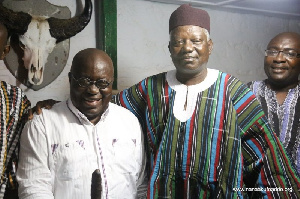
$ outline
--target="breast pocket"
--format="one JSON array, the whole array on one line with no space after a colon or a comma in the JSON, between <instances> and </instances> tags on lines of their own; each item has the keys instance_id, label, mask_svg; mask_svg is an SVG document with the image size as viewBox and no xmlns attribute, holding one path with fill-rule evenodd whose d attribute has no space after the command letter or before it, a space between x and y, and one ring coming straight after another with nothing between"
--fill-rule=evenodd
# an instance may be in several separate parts
<instances>
[{"instance_id":1,"label":"breast pocket","mask_svg":"<svg viewBox=\"0 0 300 199\"><path fill-rule=\"evenodd\" d=\"M64 181L69 181L77 179L81 176L82 176L83 170L85 166L86 161L86 157L84 148L79 145L78 143L67 143L65 144L59 145L53 155L56 173L56 176L59 180Z\"/></svg>"},{"instance_id":2,"label":"breast pocket","mask_svg":"<svg viewBox=\"0 0 300 199\"><path fill-rule=\"evenodd\" d=\"M136 153L137 148L135 139L113 139L112 142L114 163L114 167L113 167L117 172L124 173L131 173L135 171L136 171L137 166Z\"/></svg>"}]
</instances>

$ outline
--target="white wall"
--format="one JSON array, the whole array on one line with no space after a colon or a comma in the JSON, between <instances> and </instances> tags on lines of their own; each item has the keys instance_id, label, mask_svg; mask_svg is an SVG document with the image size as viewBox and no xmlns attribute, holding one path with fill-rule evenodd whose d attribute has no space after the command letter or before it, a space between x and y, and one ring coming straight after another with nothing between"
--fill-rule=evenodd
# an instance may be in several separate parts
<instances>
[{"instance_id":1,"label":"white wall","mask_svg":"<svg viewBox=\"0 0 300 199\"><path fill-rule=\"evenodd\" d=\"M148 76L172 69L174 68L170 58L169 52L167 47L169 38L168 31L168 22L170 14L179 6L175 5L158 3L140 0L118 0L117 4L118 14L118 36L117 40L118 44L118 89L121 90L130 86ZM209 61L208 67L222 70L231 74L239 78L244 82L260 79L264 78L263 66L264 50L269 40L277 34L284 31L294 31L300 33L300 21L284 19L273 17L259 16L248 14L231 13L222 11L218 11L210 9L206 9L210 15L211 19L211 37L214 43L214 49ZM22 87L28 97L34 106L37 101L50 98L58 100L65 100L69 95L69 86L67 74L69 72L72 58L79 50L90 47L96 47L95 36L95 19L93 13L91 21L87 27L82 32L71 38L70 45L70 54L67 64L62 73L54 82L39 91L35 91ZM48 0L53 4L69 6L73 17L76 9L75 0ZM6 68L2 61L0 63L0 76L5 78L10 83L15 84L15 79Z\"/></svg>"},{"instance_id":2,"label":"white wall","mask_svg":"<svg viewBox=\"0 0 300 199\"><path fill-rule=\"evenodd\" d=\"M167 4L138 0L118 0L118 81L118 88L123 89L139 81L147 76L169 70L174 68L172 64L167 46L169 37L168 32L168 21L170 15L179 5ZM300 21L284 19L273 17L260 16L249 14L230 13L228 12L206 9L210 15L211 21L211 37L214 43L214 48L207 67L218 69L231 74L237 77L246 83L251 80L265 79L263 68L264 51L270 39L280 32L287 31L294 31L300 33Z\"/></svg>"}]
</instances>

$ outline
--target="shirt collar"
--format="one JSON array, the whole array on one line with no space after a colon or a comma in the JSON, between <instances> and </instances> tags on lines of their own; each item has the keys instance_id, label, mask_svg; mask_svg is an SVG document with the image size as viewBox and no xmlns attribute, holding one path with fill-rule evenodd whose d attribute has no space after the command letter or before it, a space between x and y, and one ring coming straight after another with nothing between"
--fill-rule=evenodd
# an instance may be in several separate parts
<instances>
[{"instance_id":1,"label":"shirt collar","mask_svg":"<svg viewBox=\"0 0 300 199\"><path fill-rule=\"evenodd\" d=\"M93 125L87 118L84 114L79 111L73 104L70 98L66 101L66 103L69 109L79 120L82 124L91 125ZM97 126L100 122L104 122L109 112L109 106L110 108L109 104L107 108L102 115L100 121L96 124Z\"/></svg>"},{"instance_id":2,"label":"shirt collar","mask_svg":"<svg viewBox=\"0 0 300 199\"><path fill-rule=\"evenodd\" d=\"M201 92L207 89L217 81L219 73L219 70L207 68L207 75L203 81L199 83L194 85L189 86L188 85L189 89L197 90L195 91ZM182 87L187 87L187 86L179 82L176 78L176 70L171 70L173 71L168 71L166 77L168 83L170 87L176 91Z\"/></svg>"}]
</instances>

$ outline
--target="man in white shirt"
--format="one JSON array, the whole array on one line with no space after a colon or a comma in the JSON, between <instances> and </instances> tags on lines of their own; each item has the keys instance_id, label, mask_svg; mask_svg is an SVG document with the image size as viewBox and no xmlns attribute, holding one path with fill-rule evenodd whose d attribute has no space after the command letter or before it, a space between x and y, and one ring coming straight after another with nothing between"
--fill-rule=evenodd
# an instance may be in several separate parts
<instances>
[{"instance_id":1,"label":"man in white shirt","mask_svg":"<svg viewBox=\"0 0 300 199\"><path fill-rule=\"evenodd\" d=\"M43 110L42 115L36 115L24 128L21 139L19 167L17 171L17 179L19 183L19 197L27 199L34 198L46 199L50 198L63 199L86 199L91 197L91 182L93 170L100 169L102 184L102 198L137 198L137 188L143 180L145 164L144 160L143 137L139 123L135 116L127 110L111 103L113 75L113 64L109 56L103 51L96 49L86 49L81 51L74 57L69 75L70 89L70 99L57 104L50 110Z\"/></svg>"}]
</instances>

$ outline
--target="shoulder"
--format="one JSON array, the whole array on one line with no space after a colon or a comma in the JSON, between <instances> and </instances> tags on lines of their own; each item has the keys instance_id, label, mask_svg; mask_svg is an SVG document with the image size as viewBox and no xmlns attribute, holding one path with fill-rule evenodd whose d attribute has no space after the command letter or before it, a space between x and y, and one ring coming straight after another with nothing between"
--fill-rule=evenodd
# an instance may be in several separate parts
<instances>
[{"instance_id":1,"label":"shoulder","mask_svg":"<svg viewBox=\"0 0 300 199\"><path fill-rule=\"evenodd\" d=\"M209 68L207 69L208 71L208 77L211 78L217 79L215 81L216 84L217 82L223 84L227 82L229 83L234 82L242 82L239 79L232 75L227 73L228 72L224 72L217 69L213 69Z\"/></svg>"},{"instance_id":2,"label":"shoulder","mask_svg":"<svg viewBox=\"0 0 300 199\"><path fill-rule=\"evenodd\" d=\"M106 116L108 121L110 121L107 123L114 124L115 129L116 128L121 128L122 130L131 131L135 131L140 130L140 124L138 118L130 111L125 108L122 107L115 104L110 103L109 106L109 114Z\"/></svg>"},{"instance_id":3,"label":"shoulder","mask_svg":"<svg viewBox=\"0 0 300 199\"><path fill-rule=\"evenodd\" d=\"M14 94L18 94L20 96L25 96L25 94L22 90L22 89L16 86L10 84L4 81L1 81L0 86L1 84L1 88L0 88L3 92L7 92L9 95Z\"/></svg>"},{"instance_id":4,"label":"shoulder","mask_svg":"<svg viewBox=\"0 0 300 199\"><path fill-rule=\"evenodd\" d=\"M47 109L43 108L42 114L45 115L46 115L50 114L55 115L53 114L62 116L65 115L67 113L71 112L70 111L67 104L67 101L61 101L61 102L54 104L52 108L51 109Z\"/></svg>"},{"instance_id":5,"label":"shoulder","mask_svg":"<svg viewBox=\"0 0 300 199\"><path fill-rule=\"evenodd\" d=\"M244 83L240 80L234 76L225 72L214 69L210 69L210 70L215 72L213 73L218 76L216 82L217 83L225 86L233 89L240 86L245 87L246 87Z\"/></svg>"},{"instance_id":6,"label":"shoulder","mask_svg":"<svg viewBox=\"0 0 300 199\"><path fill-rule=\"evenodd\" d=\"M46 120L59 120L60 117L65 117L66 113L67 115L69 111L70 112L67 106L66 101L64 101L54 104L52 108L50 109L48 109L42 108L42 112L40 115L34 114L34 116L32 120L34 122L40 122Z\"/></svg>"},{"instance_id":7,"label":"shoulder","mask_svg":"<svg viewBox=\"0 0 300 199\"><path fill-rule=\"evenodd\" d=\"M220 85L222 85L222 87L227 89L234 100L235 98L239 99L243 96L248 97L252 95L253 94L250 88L239 79L234 76L229 74L225 72L219 71L219 78L217 82L219 82Z\"/></svg>"},{"instance_id":8,"label":"shoulder","mask_svg":"<svg viewBox=\"0 0 300 199\"><path fill-rule=\"evenodd\" d=\"M247 83L247 86L252 89L255 87L263 87L265 85L264 81L260 80L261 81L251 81Z\"/></svg>"},{"instance_id":9,"label":"shoulder","mask_svg":"<svg viewBox=\"0 0 300 199\"><path fill-rule=\"evenodd\" d=\"M63 125L67 123L71 123L70 118L72 114L71 113L67 106L65 101L56 104L50 109L48 109L42 108L42 113L38 115L38 114L35 113L32 119L27 122L25 126L26 131L35 131L43 133L50 132L52 128L62 128Z\"/></svg>"},{"instance_id":10,"label":"shoulder","mask_svg":"<svg viewBox=\"0 0 300 199\"><path fill-rule=\"evenodd\" d=\"M125 121L137 121L137 119L133 113L127 109L112 103L109 103L109 113L110 117L117 118L121 118Z\"/></svg>"},{"instance_id":11,"label":"shoulder","mask_svg":"<svg viewBox=\"0 0 300 199\"><path fill-rule=\"evenodd\" d=\"M252 81L247 84L247 85L251 90L257 97L260 96L265 96L265 92L269 92L269 89L266 89L267 87L265 83L265 81Z\"/></svg>"},{"instance_id":12,"label":"shoulder","mask_svg":"<svg viewBox=\"0 0 300 199\"><path fill-rule=\"evenodd\" d=\"M169 72L164 72L150 76L144 79L143 81L147 81L152 80L152 81L164 79L166 78L166 74L170 72L173 72L171 71L167 71Z\"/></svg>"},{"instance_id":13,"label":"shoulder","mask_svg":"<svg viewBox=\"0 0 300 199\"><path fill-rule=\"evenodd\" d=\"M105 121L104 123L106 127L110 132L111 135L114 135L118 137L130 137L140 139L142 135L141 127L139 121L133 113L126 109L117 105L110 103L109 106L109 112L107 116L106 116L104 120Z\"/></svg>"},{"instance_id":14,"label":"shoulder","mask_svg":"<svg viewBox=\"0 0 300 199\"><path fill-rule=\"evenodd\" d=\"M31 104L27 97L22 89L16 86L10 84L4 81L1 81L0 84L0 92L1 96L9 100L8 101L8 102L14 104L16 108L17 107L19 106L22 107L22 110L25 110L30 107Z\"/></svg>"}]
</instances>

